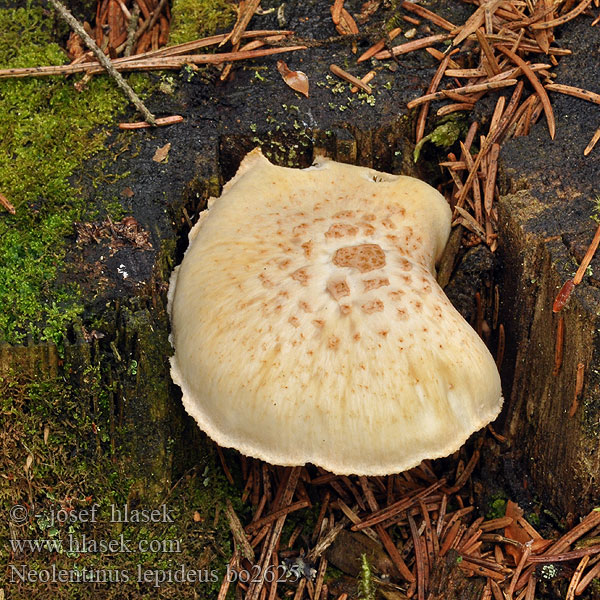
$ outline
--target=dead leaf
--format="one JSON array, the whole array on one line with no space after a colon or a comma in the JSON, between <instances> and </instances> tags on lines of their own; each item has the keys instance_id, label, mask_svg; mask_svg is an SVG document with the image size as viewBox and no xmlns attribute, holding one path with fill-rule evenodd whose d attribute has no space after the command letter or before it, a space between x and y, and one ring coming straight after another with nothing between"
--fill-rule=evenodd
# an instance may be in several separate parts
<instances>
[{"instance_id":1,"label":"dead leaf","mask_svg":"<svg viewBox=\"0 0 600 600\"><path fill-rule=\"evenodd\" d=\"M523 544L532 540L531 535L518 523L518 519L523 516L523 510L514 502L510 500L507 503L505 516L513 518L513 522L504 529L504 536L507 538L512 539ZM518 564L523 553L522 549L507 543L505 547L506 552L512 557L516 564Z\"/></svg>"},{"instance_id":2,"label":"dead leaf","mask_svg":"<svg viewBox=\"0 0 600 600\"><path fill-rule=\"evenodd\" d=\"M43 440L45 445L47 445L48 440L50 431L50 429L48 425L45 425L43 432Z\"/></svg>"},{"instance_id":3,"label":"dead leaf","mask_svg":"<svg viewBox=\"0 0 600 600\"><path fill-rule=\"evenodd\" d=\"M24 469L26 474L28 473L31 466L33 462L34 458L32 454L29 454L27 457Z\"/></svg>"},{"instance_id":4,"label":"dead leaf","mask_svg":"<svg viewBox=\"0 0 600 600\"><path fill-rule=\"evenodd\" d=\"M156 162L164 162L168 157L169 152L171 147L171 143L167 143L162 147L158 148L155 152L153 159Z\"/></svg>"},{"instance_id":5,"label":"dead leaf","mask_svg":"<svg viewBox=\"0 0 600 600\"><path fill-rule=\"evenodd\" d=\"M307 75L301 71L294 71L290 70L286 63L280 59L277 63L277 68L284 81L289 87L298 92L301 93L307 97L309 97L309 83Z\"/></svg>"},{"instance_id":6,"label":"dead leaf","mask_svg":"<svg viewBox=\"0 0 600 600\"><path fill-rule=\"evenodd\" d=\"M131 187L127 186L121 192L121 196L126 198L130 198L133 197L134 193Z\"/></svg>"}]
</instances>

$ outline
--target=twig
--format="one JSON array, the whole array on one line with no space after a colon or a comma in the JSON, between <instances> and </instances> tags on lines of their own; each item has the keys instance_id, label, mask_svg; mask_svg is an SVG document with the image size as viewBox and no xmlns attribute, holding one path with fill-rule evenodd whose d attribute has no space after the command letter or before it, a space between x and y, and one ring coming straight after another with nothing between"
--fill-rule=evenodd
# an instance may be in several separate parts
<instances>
[{"instance_id":1,"label":"twig","mask_svg":"<svg viewBox=\"0 0 600 600\"><path fill-rule=\"evenodd\" d=\"M173 56L135 60L130 57L126 59L118 59L112 63L115 71L143 71L165 69L178 69L187 64L220 64L226 61L251 59L280 53L306 49L306 46L290 46L286 47L261 49L245 52L237 52L213 54L200 54L177 56ZM94 73L100 73L105 69L96 63L82 63L84 64L12 69L0 70L0 78L8 78L33 77L55 75L63 75L83 72Z\"/></svg>"},{"instance_id":2,"label":"twig","mask_svg":"<svg viewBox=\"0 0 600 600\"><path fill-rule=\"evenodd\" d=\"M236 546L241 553L243 557L250 561L252 563L255 559L253 549L249 542L243 527L228 497L226 500L225 510L234 539L236 543Z\"/></svg>"},{"instance_id":3,"label":"twig","mask_svg":"<svg viewBox=\"0 0 600 600\"><path fill-rule=\"evenodd\" d=\"M62 3L58 0L50 0L50 1L59 14L82 39L88 47L94 54L100 63L121 89L128 97L145 119L151 126L156 126L156 121L154 115L148 110L139 97L114 67L111 62L79 23Z\"/></svg>"},{"instance_id":4,"label":"twig","mask_svg":"<svg viewBox=\"0 0 600 600\"><path fill-rule=\"evenodd\" d=\"M128 57L132 54L134 45L136 40L136 36L135 36L138 20L140 13L140 6L136 3L134 7L133 11L130 16L128 27L127 35L127 39L125 43L124 56Z\"/></svg>"}]
</instances>

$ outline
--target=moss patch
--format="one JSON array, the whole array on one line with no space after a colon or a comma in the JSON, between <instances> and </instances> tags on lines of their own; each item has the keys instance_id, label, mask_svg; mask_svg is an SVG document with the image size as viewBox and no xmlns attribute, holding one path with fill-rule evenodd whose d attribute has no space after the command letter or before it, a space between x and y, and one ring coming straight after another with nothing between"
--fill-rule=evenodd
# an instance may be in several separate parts
<instances>
[{"instance_id":1,"label":"moss patch","mask_svg":"<svg viewBox=\"0 0 600 600\"><path fill-rule=\"evenodd\" d=\"M136 504L131 493L136 470L124 468L119 441L123 433L111 426L110 404L100 386L98 369L87 368L83 378L90 389L98 388L101 392L95 403L82 402L79 386L72 386L63 378L46 378L33 381L13 373L0 379L0 412L4 418L0 434L0 509L6 517L0 525L0 588L9 589L11 598L18 600L50 597L59 599L84 598L108 599L119 598L215 598L231 553L229 529L221 508L227 495L234 496L220 469L210 457L203 465L188 471L156 505ZM128 522L124 522L126 503L129 511ZM148 523L151 510L158 511ZM135 522L135 514L140 515L140 522Z\"/></svg>"},{"instance_id":2,"label":"moss patch","mask_svg":"<svg viewBox=\"0 0 600 600\"><path fill-rule=\"evenodd\" d=\"M215 34L218 29L223 29L234 23L236 14L235 3L227 0L174 0L172 6L172 18L169 44L179 44Z\"/></svg>"},{"instance_id":3,"label":"moss patch","mask_svg":"<svg viewBox=\"0 0 600 600\"><path fill-rule=\"evenodd\" d=\"M102 149L117 110L125 105L122 95L106 77L95 77L81 94L74 89L72 79L54 78L0 80L0 190L16 208L16 215L0 212L0 338L11 343L21 342L30 334L34 340L47 340L60 343L65 326L83 309L79 290L75 284L56 284L65 252L65 236L73 234L73 223L81 219L85 206L81 196L69 183L69 178L88 159ZM54 22L42 8L0 9L0 66L5 67L24 67L66 63L68 57L55 41L53 33ZM139 90L143 77L131 77L130 82Z\"/></svg>"}]
</instances>

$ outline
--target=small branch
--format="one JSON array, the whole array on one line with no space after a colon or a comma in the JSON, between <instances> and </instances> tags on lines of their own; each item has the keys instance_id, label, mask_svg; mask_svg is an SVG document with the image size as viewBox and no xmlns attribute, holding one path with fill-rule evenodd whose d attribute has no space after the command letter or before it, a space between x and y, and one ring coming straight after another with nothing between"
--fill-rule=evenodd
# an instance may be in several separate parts
<instances>
[{"instance_id":1,"label":"small branch","mask_svg":"<svg viewBox=\"0 0 600 600\"><path fill-rule=\"evenodd\" d=\"M59 0L50 0L50 1L59 14L82 39L90 50L92 51L100 63L121 89L129 98L148 123L155 126L155 116L148 110L139 97L114 67L111 62L88 34L82 26Z\"/></svg>"}]
</instances>

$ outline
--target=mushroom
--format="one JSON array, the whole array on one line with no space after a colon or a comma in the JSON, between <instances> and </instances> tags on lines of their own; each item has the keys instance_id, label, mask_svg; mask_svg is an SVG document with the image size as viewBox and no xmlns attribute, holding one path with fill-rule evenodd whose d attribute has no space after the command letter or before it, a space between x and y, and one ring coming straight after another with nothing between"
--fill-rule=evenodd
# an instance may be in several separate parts
<instances>
[{"instance_id":1,"label":"mushroom","mask_svg":"<svg viewBox=\"0 0 600 600\"><path fill-rule=\"evenodd\" d=\"M305 170L274 166L257 149L247 154L234 178L225 185L221 197L213 200L189 234L189 246L181 265L173 272L168 295L175 355L171 358L172 379L182 388L184 408L216 443L277 465L292 466L310 462L338 474L382 475L404 471L427 459L443 457L457 450L471 434L497 417L502 405L500 379L494 360L480 338L453 307L435 280L435 267L450 233L451 211L445 199L432 187L416 178L387 174L322 158Z\"/></svg>"}]
</instances>

